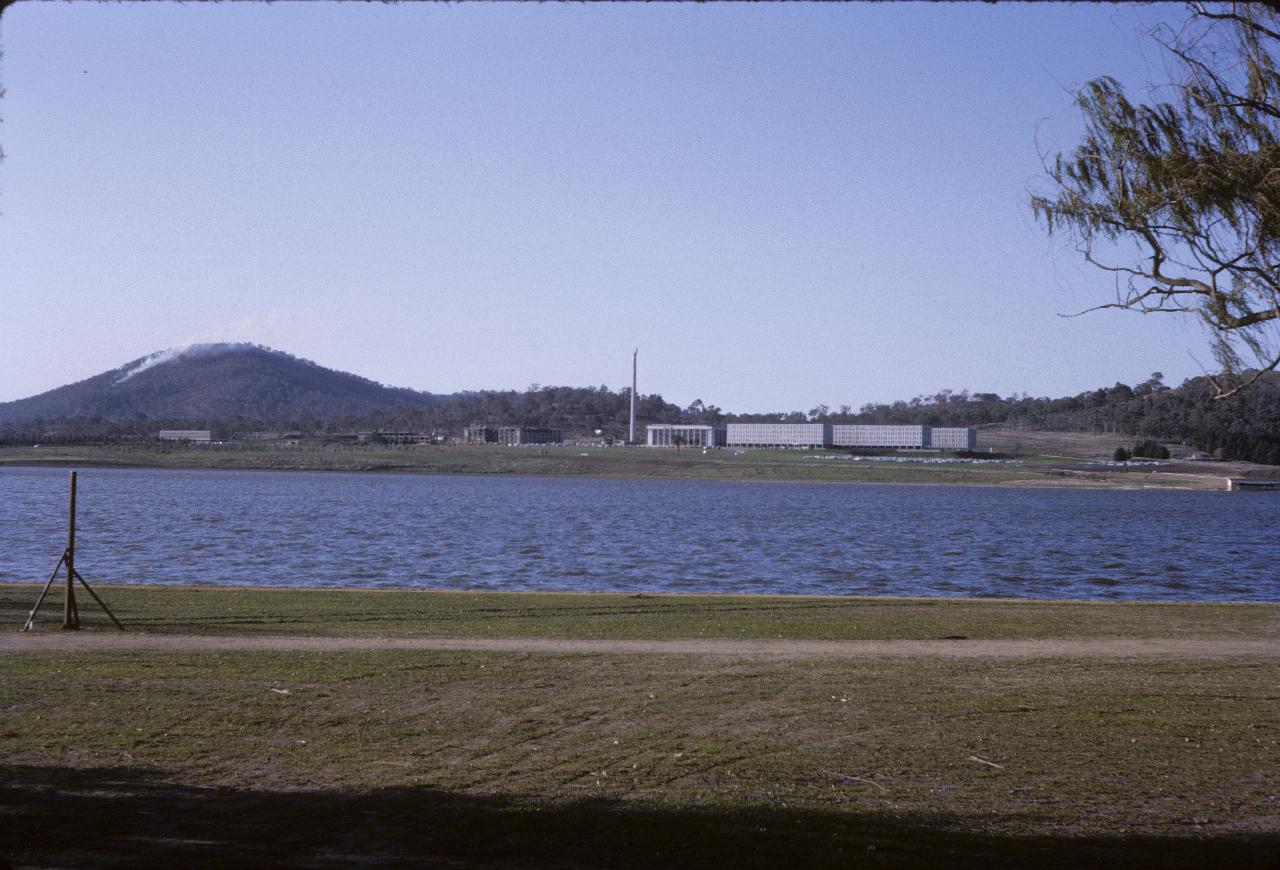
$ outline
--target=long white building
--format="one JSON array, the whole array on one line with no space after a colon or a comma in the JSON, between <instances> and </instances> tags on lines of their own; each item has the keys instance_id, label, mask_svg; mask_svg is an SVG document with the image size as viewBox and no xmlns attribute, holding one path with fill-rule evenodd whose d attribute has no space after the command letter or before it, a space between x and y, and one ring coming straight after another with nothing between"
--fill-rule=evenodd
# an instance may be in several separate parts
<instances>
[{"instance_id":1,"label":"long white building","mask_svg":"<svg viewBox=\"0 0 1280 870\"><path fill-rule=\"evenodd\" d=\"M885 425L833 424L832 429L832 446L839 447L909 449L927 449L930 445L930 427L917 425Z\"/></svg>"},{"instance_id":2,"label":"long white building","mask_svg":"<svg viewBox=\"0 0 1280 870\"><path fill-rule=\"evenodd\" d=\"M976 450L976 430L972 428L936 427L917 425L822 424L815 423L730 423L725 426L654 424L647 427L646 445L652 447L671 447L675 446L769 448L784 447L919 450L970 451Z\"/></svg>"},{"instance_id":3,"label":"long white building","mask_svg":"<svg viewBox=\"0 0 1280 870\"><path fill-rule=\"evenodd\" d=\"M726 436L727 446L734 447L798 447L819 448L832 446L832 428L831 424L811 423L728 423Z\"/></svg>"}]
</instances>

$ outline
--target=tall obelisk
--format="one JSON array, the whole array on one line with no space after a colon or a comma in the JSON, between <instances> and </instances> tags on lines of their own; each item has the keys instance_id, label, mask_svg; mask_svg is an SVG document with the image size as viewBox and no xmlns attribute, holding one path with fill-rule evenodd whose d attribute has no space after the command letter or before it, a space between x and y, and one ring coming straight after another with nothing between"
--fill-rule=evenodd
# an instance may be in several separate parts
<instances>
[{"instance_id":1,"label":"tall obelisk","mask_svg":"<svg viewBox=\"0 0 1280 870\"><path fill-rule=\"evenodd\" d=\"M638 347L633 352L633 373L632 388L630 398L630 421L628 442L632 444L637 444L637 363Z\"/></svg>"}]
</instances>

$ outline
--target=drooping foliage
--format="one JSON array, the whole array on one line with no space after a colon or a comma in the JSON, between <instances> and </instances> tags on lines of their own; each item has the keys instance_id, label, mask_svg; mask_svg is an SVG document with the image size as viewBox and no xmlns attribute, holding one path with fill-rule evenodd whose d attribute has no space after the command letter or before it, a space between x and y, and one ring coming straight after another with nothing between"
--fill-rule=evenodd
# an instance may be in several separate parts
<instances>
[{"instance_id":1,"label":"drooping foliage","mask_svg":"<svg viewBox=\"0 0 1280 870\"><path fill-rule=\"evenodd\" d=\"M1133 102L1115 79L1106 76L1086 84L1076 95L1087 130L1072 154L1058 154L1046 168L1052 189L1031 199L1032 210L1051 232L1062 231L1073 237L1087 261L1118 276L1117 300L1096 307L1183 314L1200 318L1209 329L1223 376L1211 378L1217 398L1230 397L1280 363L1280 13L1261 4L1193 4L1191 16L1180 29L1164 28L1154 34L1181 75L1180 80L1155 92L1151 102Z\"/></svg>"}]
</instances>

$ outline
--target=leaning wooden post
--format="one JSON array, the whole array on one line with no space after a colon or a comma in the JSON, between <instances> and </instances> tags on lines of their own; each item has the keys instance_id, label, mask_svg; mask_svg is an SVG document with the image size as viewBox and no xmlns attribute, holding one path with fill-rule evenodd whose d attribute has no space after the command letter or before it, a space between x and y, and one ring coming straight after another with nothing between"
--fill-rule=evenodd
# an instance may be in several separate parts
<instances>
[{"instance_id":1,"label":"leaning wooden post","mask_svg":"<svg viewBox=\"0 0 1280 870\"><path fill-rule=\"evenodd\" d=\"M79 629L78 611L75 604L74 595L74 582L76 574L74 567L76 494L77 472L73 470L70 474L69 483L68 528L67 546L65 558L66 580L66 591L64 605L64 620L62 628L71 630Z\"/></svg>"}]
</instances>

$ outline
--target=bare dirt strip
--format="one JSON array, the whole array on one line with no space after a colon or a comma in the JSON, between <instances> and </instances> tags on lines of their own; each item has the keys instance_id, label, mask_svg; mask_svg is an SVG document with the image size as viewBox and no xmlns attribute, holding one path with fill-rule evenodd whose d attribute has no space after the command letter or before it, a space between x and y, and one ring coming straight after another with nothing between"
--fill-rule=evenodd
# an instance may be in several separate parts
<instances>
[{"instance_id":1,"label":"bare dirt strip","mask_svg":"<svg viewBox=\"0 0 1280 870\"><path fill-rule=\"evenodd\" d=\"M573 640L534 638L367 638L275 635L218 636L129 633L85 633L52 631L0 634L0 654L39 653L45 651L285 651L318 652L375 651L467 651L544 654L697 656L780 659L814 658L841 659L929 657L937 658L1050 659L1070 658L1159 659L1206 659L1240 657L1280 658L1280 641L1230 638L1172 638L1116 639L1054 638L1033 640L955 639L919 640L745 640L717 639L643 640Z\"/></svg>"}]
</instances>

